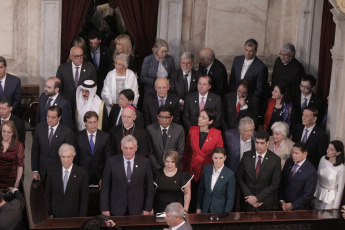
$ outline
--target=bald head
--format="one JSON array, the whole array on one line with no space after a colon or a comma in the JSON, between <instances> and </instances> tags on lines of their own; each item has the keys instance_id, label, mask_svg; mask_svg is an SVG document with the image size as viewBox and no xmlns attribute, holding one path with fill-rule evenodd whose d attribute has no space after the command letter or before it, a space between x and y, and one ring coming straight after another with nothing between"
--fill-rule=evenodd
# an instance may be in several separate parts
<instances>
[{"instance_id":1,"label":"bald head","mask_svg":"<svg viewBox=\"0 0 345 230\"><path fill-rule=\"evenodd\" d=\"M125 128L128 129L132 127L134 123L134 121L136 118L136 113L133 109L129 108L124 108L122 112L121 119L122 117L122 122Z\"/></svg>"},{"instance_id":2,"label":"bald head","mask_svg":"<svg viewBox=\"0 0 345 230\"><path fill-rule=\"evenodd\" d=\"M79 66L82 64L83 60L83 52L82 48L77 46L73 46L70 50L70 55L69 57L71 61L72 61L74 65Z\"/></svg>"},{"instance_id":3,"label":"bald head","mask_svg":"<svg viewBox=\"0 0 345 230\"><path fill-rule=\"evenodd\" d=\"M169 86L170 88L169 83L169 82L167 78L165 78L159 77L161 78L157 78L155 82L155 89L159 97L163 98L168 94Z\"/></svg>"},{"instance_id":4,"label":"bald head","mask_svg":"<svg viewBox=\"0 0 345 230\"><path fill-rule=\"evenodd\" d=\"M206 68L207 67L212 63L215 57L214 51L212 49L208 48L203 48L205 49L200 50L199 55L200 65Z\"/></svg>"}]
</instances>

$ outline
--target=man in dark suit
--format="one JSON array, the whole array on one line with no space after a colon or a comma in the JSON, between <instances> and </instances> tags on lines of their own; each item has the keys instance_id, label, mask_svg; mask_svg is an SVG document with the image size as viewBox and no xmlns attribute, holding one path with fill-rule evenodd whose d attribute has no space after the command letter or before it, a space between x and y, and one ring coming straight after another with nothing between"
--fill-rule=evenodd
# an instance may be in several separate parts
<instances>
[{"instance_id":1,"label":"man in dark suit","mask_svg":"<svg viewBox=\"0 0 345 230\"><path fill-rule=\"evenodd\" d=\"M153 156L149 154L150 158L152 167L156 169L164 168L163 157L164 152L169 149L175 149L179 154L179 159L181 159L184 151L185 143L185 135L183 127L179 125L172 122L173 118L173 112L171 107L167 105L164 105L158 108L157 116L158 122L152 124L147 127L147 131L151 138L153 145Z\"/></svg>"},{"instance_id":2,"label":"man in dark suit","mask_svg":"<svg viewBox=\"0 0 345 230\"><path fill-rule=\"evenodd\" d=\"M198 86L197 84L198 91L188 95L185 101L184 112L184 128L188 131L191 126L198 126L198 118L201 110L205 108L211 108L215 111L216 115L215 121L213 123L215 128L219 129L221 128L222 114L222 107L221 98L217 95L209 91L211 88L211 78L208 76L201 76L198 81Z\"/></svg>"},{"instance_id":3,"label":"man in dark suit","mask_svg":"<svg viewBox=\"0 0 345 230\"><path fill-rule=\"evenodd\" d=\"M212 87L210 90L211 92L216 94L221 97L224 96L227 90L228 84L228 78L227 71L223 63L222 63L217 59L215 58L215 54L213 50L209 48L203 48L199 53L199 67L198 71L203 75L206 75L210 77L212 81Z\"/></svg>"},{"instance_id":4,"label":"man in dark suit","mask_svg":"<svg viewBox=\"0 0 345 230\"><path fill-rule=\"evenodd\" d=\"M56 76L61 80L62 86L61 94L68 100L69 100L72 108L72 118L74 119L75 110L76 106L76 90L78 86L82 84L86 80L92 80L97 83L97 73L95 67L91 64L87 62L83 62L83 50L79 47L75 46L71 48L69 57L71 61L60 65L57 71Z\"/></svg>"},{"instance_id":5,"label":"man in dark suit","mask_svg":"<svg viewBox=\"0 0 345 230\"><path fill-rule=\"evenodd\" d=\"M0 229L10 229L19 230L23 229L22 222L23 214L23 210L25 206L25 200L23 196L17 188L11 187L9 189L12 194L14 195L14 199L6 202L4 199L4 195L2 191L0 189Z\"/></svg>"},{"instance_id":6,"label":"man in dark suit","mask_svg":"<svg viewBox=\"0 0 345 230\"><path fill-rule=\"evenodd\" d=\"M135 154L138 147L136 139L131 134L122 139L121 144L122 154L109 158L106 164L103 175L100 206L102 214L109 216L138 215L149 215L152 210L154 193L153 183L153 179L150 161L146 158L139 155Z\"/></svg>"},{"instance_id":7,"label":"man in dark suit","mask_svg":"<svg viewBox=\"0 0 345 230\"><path fill-rule=\"evenodd\" d=\"M181 112L179 108L179 98L174 94L168 92L169 88L169 82L167 78L158 77L155 82L155 88L156 94L145 94L143 105L143 109L144 120L145 126L147 126L156 122L157 122L157 112L159 107L163 105L169 105L173 110L173 122L179 124L180 124L180 114Z\"/></svg>"},{"instance_id":8,"label":"man in dark suit","mask_svg":"<svg viewBox=\"0 0 345 230\"><path fill-rule=\"evenodd\" d=\"M33 179L38 180L45 182L47 168L53 165L58 164L61 162L59 158L58 151L60 147L63 143L67 143L75 146L75 137L72 129L65 125L60 122L62 112L60 107L54 105L48 108L47 117L47 122L42 122L37 125L34 134L31 152L31 166L33 174Z\"/></svg>"},{"instance_id":9,"label":"man in dark suit","mask_svg":"<svg viewBox=\"0 0 345 230\"><path fill-rule=\"evenodd\" d=\"M119 104L114 104L111 108L111 112L110 110L109 117L110 129L115 126L123 124L122 123L122 119L121 117L123 109L128 106L130 105L134 106L132 104L134 100L135 95L133 90L131 89L123 89L119 94ZM143 115L137 108L136 110L136 118L134 122L136 126L144 127L144 120Z\"/></svg>"},{"instance_id":10,"label":"man in dark suit","mask_svg":"<svg viewBox=\"0 0 345 230\"><path fill-rule=\"evenodd\" d=\"M166 215L165 218L166 221L169 226L169 228L165 228L162 230L168 230L172 229L181 230L192 230L192 228L190 224L185 218L185 212L182 205L181 204L177 202L173 202L173 203L168 204L165 210Z\"/></svg>"},{"instance_id":11,"label":"man in dark suit","mask_svg":"<svg viewBox=\"0 0 345 230\"><path fill-rule=\"evenodd\" d=\"M61 122L66 125L70 127L74 127L72 116L72 111L70 102L63 97L60 93L60 90L62 86L61 83L60 79L56 77L51 77L47 79L44 92L41 95L39 99L39 105L38 110L36 115L36 119L35 123L37 124L41 122L46 121L48 108L53 105L57 105L62 109L62 113Z\"/></svg>"},{"instance_id":12,"label":"man in dark suit","mask_svg":"<svg viewBox=\"0 0 345 230\"><path fill-rule=\"evenodd\" d=\"M317 182L318 177L315 168L307 159L308 152L307 147L303 142L298 142L294 144L292 151L292 157L288 159L285 163L284 168L282 172L281 181L279 191L279 200L283 211L300 210L306 210L311 208L311 203L316 188Z\"/></svg>"},{"instance_id":13,"label":"man in dark suit","mask_svg":"<svg viewBox=\"0 0 345 230\"><path fill-rule=\"evenodd\" d=\"M0 97L0 111L1 125L3 121L10 120L14 122L18 135L18 140L25 145L25 125L23 120L16 116L17 115L12 114L12 110L11 99L7 97Z\"/></svg>"},{"instance_id":14,"label":"man in dark suit","mask_svg":"<svg viewBox=\"0 0 345 230\"><path fill-rule=\"evenodd\" d=\"M169 91L176 94L179 98L180 106L181 110L183 110L184 102L187 94L189 94L197 91L197 86L198 78L202 75L200 72L196 71L193 69L194 63L194 55L190 52L185 52L181 54L180 64L181 68L178 70L172 73L170 79L170 87Z\"/></svg>"},{"instance_id":15,"label":"man in dark suit","mask_svg":"<svg viewBox=\"0 0 345 230\"><path fill-rule=\"evenodd\" d=\"M316 84L316 79L311 75L304 75L301 80L300 83L300 93L294 97L293 98L293 107L291 117L291 124L292 128L295 124L300 124L302 121L302 115L304 110L307 106L316 108L318 110L317 125L320 125L324 116L324 114L325 104L322 99L312 92Z\"/></svg>"},{"instance_id":16,"label":"man in dark suit","mask_svg":"<svg viewBox=\"0 0 345 230\"><path fill-rule=\"evenodd\" d=\"M259 103L257 98L249 93L251 85L250 86L250 81L246 79L243 79L238 82L237 91L235 92L231 92L226 94L223 100L224 118L225 124L226 126L225 130L234 129L238 127L238 122L244 117L251 117L254 121L257 127L258 125L258 120L259 108L258 110Z\"/></svg>"},{"instance_id":17,"label":"man in dark suit","mask_svg":"<svg viewBox=\"0 0 345 230\"><path fill-rule=\"evenodd\" d=\"M89 194L88 187L89 183L87 171L75 164L73 164L73 160L76 154L75 149L72 145L64 143L59 149L59 153L61 164L55 165L48 170L47 180L45 190L45 196L48 214L55 218L70 217L82 217L87 216L87 210L89 198Z\"/></svg>"},{"instance_id":18,"label":"man in dark suit","mask_svg":"<svg viewBox=\"0 0 345 230\"><path fill-rule=\"evenodd\" d=\"M227 153L227 157L225 162L225 166L232 170L232 171L236 173L239 165L244 153L245 152L256 149L255 148L254 127L255 127L253 119L249 117L245 117L240 120L238 128L226 131L223 138L224 140L224 145Z\"/></svg>"},{"instance_id":19,"label":"man in dark suit","mask_svg":"<svg viewBox=\"0 0 345 230\"><path fill-rule=\"evenodd\" d=\"M230 78L230 87L232 92L236 92L236 87L241 79L246 79L250 81L252 88L250 92L252 94L259 98L263 102L263 97L266 92L268 77L268 69L266 65L256 56L258 44L255 39L250 39L245 42L244 49L244 55L239 56L235 57L232 67Z\"/></svg>"},{"instance_id":20,"label":"man in dark suit","mask_svg":"<svg viewBox=\"0 0 345 230\"><path fill-rule=\"evenodd\" d=\"M259 130L255 136L255 150L245 152L238 168L237 174L237 178L245 203L242 200L241 209L244 211L250 211L256 208L267 211L272 209L276 202L276 195L279 187L281 174L281 161L280 157L268 150L269 140L269 134L263 130Z\"/></svg>"},{"instance_id":21,"label":"man in dark suit","mask_svg":"<svg viewBox=\"0 0 345 230\"><path fill-rule=\"evenodd\" d=\"M297 142L301 141L307 144L308 152L307 159L313 164L315 168L318 168L319 162L322 156L326 154L327 149L328 145L328 137L326 133L320 128L316 124L318 113L317 109L307 106L303 112L302 120L302 124L295 125L291 133L292 137L292 141Z\"/></svg>"},{"instance_id":22,"label":"man in dark suit","mask_svg":"<svg viewBox=\"0 0 345 230\"><path fill-rule=\"evenodd\" d=\"M103 84L106 76L109 71L114 68L114 63L111 50L107 47L100 45L101 43L101 38L98 32L94 31L88 34L89 47L88 62L92 63L95 67L97 72L97 95L101 96L101 93L103 88Z\"/></svg>"}]
</instances>

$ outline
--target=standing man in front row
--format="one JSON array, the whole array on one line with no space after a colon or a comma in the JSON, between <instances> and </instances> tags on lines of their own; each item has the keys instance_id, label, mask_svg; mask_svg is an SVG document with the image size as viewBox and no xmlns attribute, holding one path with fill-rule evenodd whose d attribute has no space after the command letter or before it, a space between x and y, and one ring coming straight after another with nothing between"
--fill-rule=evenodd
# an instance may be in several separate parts
<instances>
[{"instance_id":1,"label":"standing man in front row","mask_svg":"<svg viewBox=\"0 0 345 230\"><path fill-rule=\"evenodd\" d=\"M268 150L269 140L269 134L263 130L259 130L255 136L255 150L245 152L240 163L237 173L237 179L243 196L246 201L241 203L241 211L250 211L254 208L260 208L260 210L268 211L272 209L276 201L276 194L279 187L281 174L281 161L280 157Z\"/></svg>"},{"instance_id":2,"label":"standing man in front row","mask_svg":"<svg viewBox=\"0 0 345 230\"><path fill-rule=\"evenodd\" d=\"M73 163L73 160L76 154L74 146L64 143L59 149L59 153L61 164L56 165L49 169L48 172L47 181L45 189L45 195L48 214L53 216L54 218L69 217L80 217L87 216L87 211L89 196L88 186L89 184L87 171Z\"/></svg>"},{"instance_id":3,"label":"standing man in front row","mask_svg":"<svg viewBox=\"0 0 345 230\"><path fill-rule=\"evenodd\" d=\"M103 175L100 203L100 208L103 214L109 216L138 215L149 215L152 209L153 205L154 190L153 185L153 178L151 168L150 160L144 157L135 154L138 148L136 139L131 134L123 138L121 142L121 148L123 153L112 157L107 160Z\"/></svg>"}]
</instances>

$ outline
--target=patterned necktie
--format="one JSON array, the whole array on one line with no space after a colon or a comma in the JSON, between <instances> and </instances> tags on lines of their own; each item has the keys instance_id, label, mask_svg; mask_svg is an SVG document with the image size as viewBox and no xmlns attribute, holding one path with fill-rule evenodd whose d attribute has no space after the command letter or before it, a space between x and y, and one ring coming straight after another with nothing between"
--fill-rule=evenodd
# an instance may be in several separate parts
<instances>
[{"instance_id":1,"label":"patterned necktie","mask_svg":"<svg viewBox=\"0 0 345 230\"><path fill-rule=\"evenodd\" d=\"M302 112L304 111L304 110L307 106L307 98L304 98L304 101L301 108Z\"/></svg>"},{"instance_id":2,"label":"patterned necktie","mask_svg":"<svg viewBox=\"0 0 345 230\"><path fill-rule=\"evenodd\" d=\"M291 173L291 178L296 174L298 166L298 164L295 164Z\"/></svg>"},{"instance_id":3,"label":"patterned necktie","mask_svg":"<svg viewBox=\"0 0 345 230\"><path fill-rule=\"evenodd\" d=\"M204 98L202 95L200 104L199 106L201 112L203 110L205 106Z\"/></svg>"},{"instance_id":4,"label":"patterned necktie","mask_svg":"<svg viewBox=\"0 0 345 230\"><path fill-rule=\"evenodd\" d=\"M53 138L54 130L53 128L50 128L50 131L48 139L49 141L49 147L51 143Z\"/></svg>"},{"instance_id":5,"label":"patterned necktie","mask_svg":"<svg viewBox=\"0 0 345 230\"><path fill-rule=\"evenodd\" d=\"M91 152L92 156L94 154L94 150L95 144L94 146L93 136L95 135L91 134L90 137L89 146L90 144Z\"/></svg>"},{"instance_id":6,"label":"patterned necktie","mask_svg":"<svg viewBox=\"0 0 345 230\"><path fill-rule=\"evenodd\" d=\"M165 148L167 136L167 129L163 129L163 136L162 134L163 144Z\"/></svg>"},{"instance_id":7,"label":"patterned necktie","mask_svg":"<svg viewBox=\"0 0 345 230\"><path fill-rule=\"evenodd\" d=\"M256 168L256 178L258 178L258 175L260 171L261 167L261 161L262 155L261 157L259 154L257 163Z\"/></svg>"},{"instance_id":8,"label":"patterned necktie","mask_svg":"<svg viewBox=\"0 0 345 230\"><path fill-rule=\"evenodd\" d=\"M131 177L132 173L131 166L131 162L129 161L127 161L127 180L129 184Z\"/></svg>"},{"instance_id":9,"label":"patterned necktie","mask_svg":"<svg viewBox=\"0 0 345 230\"><path fill-rule=\"evenodd\" d=\"M302 140L303 144L304 142L305 144L308 138L308 131L310 130L306 129L305 128L305 133Z\"/></svg>"},{"instance_id":10,"label":"patterned necktie","mask_svg":"<svg viewBox=\"0 0 345 230\"><path fill-rule=\"evenodd\" d=\"M164 99L160 99L160 106L163 106L164 104Z\"/></svg>"},{"instance_id":11,"label":"patterned necktie","mask_svg":"<svg viewBox=\"0 0 345 230\"><path fill-rule=\"evenodd\" d=\"M69 171L67 170L65 170L64 173L63 183L64 193L65 193L68 180L69 176L68 178Z\"/></svg>"},{"instance_id":12,"label":"patterned necktie","mask_svg":"<svg viewBox=\"0 0 345 230\"><path fill-rule=\"evenodd\" d=\"M77 88L78 87L79 75L79 70L78 72L79 67L74 67L76 68L75 73L75 80L74 78L75 82L75 87Z\"/></svg>"},{"instance_id":13,"label":"patterned necktie","mask_svg":"<svg viewBox=\"0 0 345 230\"><path fill-rule=\"evenodd\" d=\"M184 76L185 88L185 92L187 95L188 91L188 87L189 89L188 84L188 74L185 74Z\"/></svg>"},{"instance_id":14,"label":"patterned necktie","mask_svg":"<svg viewBox=\"0 0 345 230\"><path fill-rule=\"evenodd\" d=\"M51 105L51 103L53 99L52 98L48 98L48 99L45 109L46 115L47 113L47 112L49 108Z\"/></svg>"},{"instance_id":15,"label":"patterned necktie","mask_svg":"<svg viewBox=\"0 0 345 230\"><path fill-rule=\"evenodd\" d=\"M93 61L96 68L98 71L99 66L97 56L97 50L95 51L93 51Z\"/></svg>"},{"instance_id":16,"label":"patterned necktie","mask_svg":"<svg viewBox=\"0 0 345 230\"><path fill-rule=\"evenodd\" d=\"M3 97L4 92L2 84L2 81L0 81L0 97Z\"/></svg>"},{"instance_id":17,"label":"patterned necktie","mask_svg":"<svg viewBox=\"0 0 345 230\"><path fill-rule=\"evenodd\" d=\"M241 106L239 102L238 103L236 107L236 117L238 117Z\"/></svg>"}]
</instances>

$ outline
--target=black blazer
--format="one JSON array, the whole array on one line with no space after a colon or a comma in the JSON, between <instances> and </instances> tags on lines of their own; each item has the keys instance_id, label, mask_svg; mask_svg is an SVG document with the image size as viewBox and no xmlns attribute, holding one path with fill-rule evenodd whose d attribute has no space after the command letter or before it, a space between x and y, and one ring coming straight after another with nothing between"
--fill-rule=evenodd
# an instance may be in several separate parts
<instances>
[{"instance_id":1,"label":"black blazer","mask_svg":"<svg viewBox=\"0 0 345 230\"><path fill-rule=\"evenodd\" d=\"M100 207L101 211L110 211L112 216L123 216L128 208L129 214L132 215L140 215L143 210L147 211L151 211L153 206L154 189L153 186L153 179L150 161L146 158L136 154L135 156L132 175L129 184L127 181L124 165L124 158L122 154L111 157L107 160L103 175L100 202Z\"/></svg>"},{"instance_id":2,"label":"black blazer","mask_svg":"<svg viewBox=\"0 0 345 230\"><path fill-rule=\"evenodd\" d=\"M60 121L64 124L68 126L72 129L73 129L72 111L70 102L67 100L59 93L54 103L54 105L58 105L62 110L62 116ZM39 99L39 105L36 117L36 119L35 123L37 124L41 122L46 121L46 117L47 115L45 109L47 102L49 97L43 93L42 93Z\"/></svg>"},{"instance_id":3,"label":"black blazer","mask_svg":"<svg viewBox=\"0 0 345 230\"><path fill-rule=\"evenodd\" d=\"M109 121L110 125L109 127L110 129L115 126L116 126L116 122L121 109L121 108L118 104L114 104L111 109L110 113L109 114ZM144 120L143 115L137 108L136 110L136 120L135 118L134 122L136 125L137 126L144 127Z\"/></svg>"},{"instance_id":4,"label":"black blazer","mask_svg":"<svg viewBox=\"0 0 345 230\"><path fill-rule=\"evenodd\" d=\"M274 203L275 205L277 191L279 187L281 174L281 161L280 157L268 150L265 157L262 161L261 169L257 179L255 170L256 166L256 150L252 150L244 153L241 161L236 175L238 183L240 187L243 197L254 195L258 201L263 203L259 210L272 210ZM245 208L241 206L241 209L246 210L251 210L252 206L248 203Z\"/></svg>"},{"instance_id":5,"label":"black blazer","mask_svg":"<svg viewBox=\"0 0 345 230\"><path fill-rule=\"evenodd\" d=\"M74 163L67 184L65 194L63 188L63 180L62 165L56 165L49 169L48 172L45 191L45 195L48 214L52 215L56 218L67 217L82 217L87 216L87 211L89 199L89 190L88 185L89 185L87 172L83 169L75 164Z\"/></svg>"},{"instance_id":6,"label":"black blazer","mask_svg":"<svg viewBox=\"0 0 345 230\"><path fill-rule=\"evenodd\" d=\"M159 102L157 98L157 94L156 93L154 94L145 94L143 105L143 109L144 121L145 127L158 121L157 118L157 114L159 107ZM168 93L166 98L165 105L169 105L173 110L173 117L174 115L173 122L179 124L180 124L180 112L181 114L179 107L179 99L175 94L169 93Z\"/></svg>"},{"instance_id":7,"label":"black blazer","mask_svg":"<svg viewBox=\"0 0 345 230\"><path fill-rule=\"evenodd\" d=\"M315 168L318 168L319 163L322 156L326 154L328 146L328 137L326 133L320 128L316 125L311 132L306 142L306 144L308 148L308 152L307 159L313 164ZM298 125L295 125L291 134L292 136L292 141L296 142L301 141L303 132L305 127L301 124L296 124Z\"/></svg>"},{"instance_id":8,"label":"black blazer","mask_svg":"<svg viewBox=\"0 0 345 230\"><path fill-rule=\"evenodd\" d=\"M185 92L185 85L183 73L182 69L180 69L171 74L170 79L170 87L169 91L175 94L179 97L179 99L185 100L187 94L192 93L197 91L197 86L199 77L202 75L200 72L196 71L193 69L191 71L191 79L189 88L188 92Z\"/></svg>"},{"instance_id":9,"label":"black blazer","mask_svg":"<svg viewBox=\"0 0 345 230\"><path fill-rule=\"evenodd\" d=\"M31 152L31 163L32 171L38 171L40 175L42 181L45 181L47 169L53 165L58 164L62 164L59 156L58 151L60 147L63 143L67 143L71 145L75 146L75 136L72 130L67 126L61 123L60 122L55 132L50 147L49 144L48 137L49 133L48 130L49 128L47 122L40 122L36 127L33 139L32 147Z\"/></svg>"},{"instance_id":10,"label":"black blazer","mask_svg":"<svg viewBox=\"0 0 345 230\"><path fill-rule=\"evenodd\" d=\"M199 105L199 92L197 91L187 96L184 106L184 114L183 112L184 118L184 126L187 131L192 126L197 126L198 124L198 118L200 113L199 110L200 110ZM221 98L217 95L211 92L208 92L208 94L207 98L205 102L205 107L203 108L211 108L215 111L216 115L215 121L213 123L215 128L220 129L222 118L222 105Z\"/></svg>"},{"instance_id":11,"label":"black blazer","mask_svg":"<svg viewBox=\"0 0 345 230\"><path fill-rule=\"evenodd\" d=\"M210 90L212 92L220 96L224 96L227 90L228 86L228 78L227 71L223 63L222 63L217 59L215 58L212 65L209 70L207 75L212 79L212 86ZM204 74L205 68L199 64L199 68L198 70L203 76Z\"/></svg>"},{"instance_id":12,"label":"black blazer","mask_svg":"<svg viewBox=\"0 0 345 230\"><path fill-rule=\"evenodd\" d=\"M17 130L18 135L18 139L25 147L25 125L24 121L15 115L13 114L12 113L9 120L13 121Z\"/></svg>"},{"instance_id":13,"label":"black blazer","mask_svg":"<svg viewBox=\"0 0 345 230\"><path fill-rule=\"evenodd\" d=\"M261 99L265 92L266 92L268 77L268 69L266 65L256 56L255 57L255 58L245 74L244 79L250 80L251 84L251 93ZM237 87L237 83L241 80L241 72L245 58L244 55L239 56L235 57L232 67L230 78L230 87L232 92L236 92Z\"/></svg>"},{"instance_id":14,"label":"black blazer","mask_svg":"<svg viewBox=\"0 0 345 230\"><path fill-rule=\"evenodd\" d=\"M244 117L251 117L254 121L256 127L258 127L259 101L256 96L249 95L245 98L248 108L244 110L240 110L239 113L238 117L236 117L236 108L237 94L236 92L232 92L226 94L223 100L224 118L225 124L226 126L225 130L233 129L238 127L238 124L240 120Z\"/></svg>"},{"instance_id":15,"label":"black blazer","mask_svg":"<svg viewBox=\"0 0 345 230\"><path fill-rule=\"evenodd\" d=\"M98 185L99 181L102 179L103 173L104 168L106 160L111 156L111 147L109 134L101 130L97 130L96 135L96 141L94 142L95 146L93 155L91 152L91 148L90 148L88 135L86 129L84 129L76 134L76 152L75 163L82 167L88 172L89 178L89 183L91 184Z\"/></svg>"},{"instance_id":16,"label":"black blazer","mask_svg":"<svg viewBox=\"0 0 345 230\"><path fill-rule=\"evenodd\" d=\"M5 86L4 90L3 97L9 97L12 101L12 105L13 111L11 112L15 112L19 108L21 100L21 81L19 78L8 73L6 73L6 77Z\"/></svg>"},{"instance_id":17,"label":"black blazer","mask_svg":"<svg viewBox=\"0 0 345 230\"><path fill-rule=\"evenodd\" d=\"M291 173L295 164L290 157L286 162L283 169L282 173L280 186L279 191L279 200L283 200L287 203L292 203L293 210L304 210L311 209L311 203L316 187L318 179L316 170L314 166L307 159L300 167L296 172L296 173L291 179Z\"/></svg>"}]
</instances>

